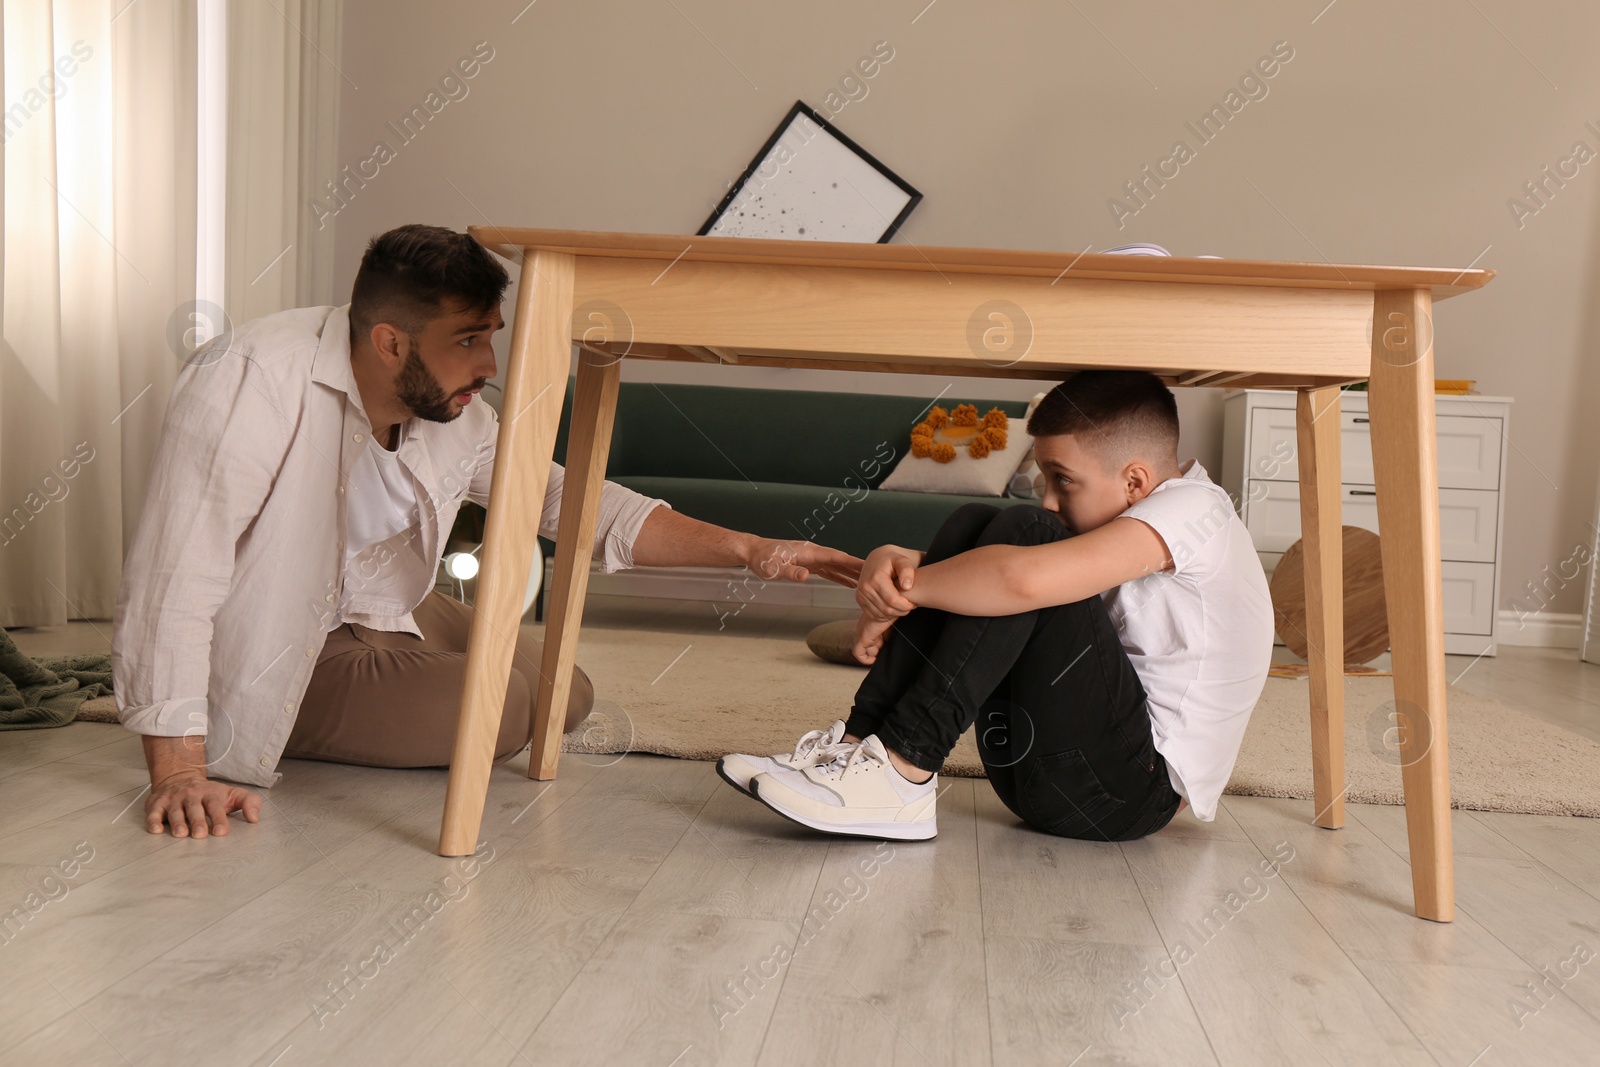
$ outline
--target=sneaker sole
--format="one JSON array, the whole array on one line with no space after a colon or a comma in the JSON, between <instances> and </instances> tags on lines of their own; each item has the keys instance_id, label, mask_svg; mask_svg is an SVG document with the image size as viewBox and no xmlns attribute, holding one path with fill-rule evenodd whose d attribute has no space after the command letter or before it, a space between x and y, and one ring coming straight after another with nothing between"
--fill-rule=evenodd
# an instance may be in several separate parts
<instances>
[{"instance_id":1,"label":"sneaker sole","mask_svg":"<svg viewBox=\"0 0 1600 1067\"><path fill-rule=\"evenodd\" d=\"M936 819L923 823L862 823L845 826L820 822L782 808L766 797L761 796L759 782L752 779L752 790L748 793L774 812L794 823L835 836L855 837L876 840L886 839L897 840L931 840L937 836Z\"/></svg>"},{"instance_id":2,"label":"sneaker sole","mask_svg":"<svg viewBox=\"0 0 1600 1067\"><path fill-rule=\"evenodd\" d=\"M744 795L755 799L756 795L750 785L742 785L724 770L723 762L720 758L716 764L716 772L722 780Z\"/></svg>"}]
</instances>

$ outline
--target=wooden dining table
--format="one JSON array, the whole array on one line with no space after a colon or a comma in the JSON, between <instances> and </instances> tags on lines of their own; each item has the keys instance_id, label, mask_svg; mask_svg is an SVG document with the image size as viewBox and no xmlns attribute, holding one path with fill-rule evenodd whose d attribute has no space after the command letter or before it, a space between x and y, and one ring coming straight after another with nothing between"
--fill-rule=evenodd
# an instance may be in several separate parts
<instances>
[{"instance_id":1,"label":"wooden dining table","mask_svg":"<svg viewBox=\"0 0 1600 1067\"><path fill-rule=\"evenodd\" d=\"M578 640L622 366L629 360L1055 380L1087 368L1146 369L1173 387L1292 389L1297 395L1297 458L1302 517L1315 825L1336 830L1344 822L1344 709L1339 400L1342 386L1366 380L1394 684L1393 727L1404 790L1415 912L1426 920L1451 921L1454 910L1434 395L1433 303L1487 284L1491 270L1307 263L478 226L468 231L485 247L521 264L480 572L438 853L464 857L477 847L507 683L574 349L577 367L544 652L538 681L529 777L555 778Z\"/></svg>"}]
</instances>

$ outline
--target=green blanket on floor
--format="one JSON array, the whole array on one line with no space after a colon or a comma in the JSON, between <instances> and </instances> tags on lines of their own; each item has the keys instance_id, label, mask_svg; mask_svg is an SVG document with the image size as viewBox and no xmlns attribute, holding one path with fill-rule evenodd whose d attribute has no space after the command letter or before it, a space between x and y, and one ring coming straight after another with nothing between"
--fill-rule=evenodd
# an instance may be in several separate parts
<instances>
[{"instance_id":1,"label":"green blanket on floor","mask_svg":"<svg viewBox=\"0 0 1600 1067\"><path fill-rule=\"evenodd\" d=\"M21 654L9 634L0 628L0 730L33 729L64 726L74 719L81 704L88 699L112 694L111 664L109 655L83 655L35 659Z\"/></svg>"}]
</instances>

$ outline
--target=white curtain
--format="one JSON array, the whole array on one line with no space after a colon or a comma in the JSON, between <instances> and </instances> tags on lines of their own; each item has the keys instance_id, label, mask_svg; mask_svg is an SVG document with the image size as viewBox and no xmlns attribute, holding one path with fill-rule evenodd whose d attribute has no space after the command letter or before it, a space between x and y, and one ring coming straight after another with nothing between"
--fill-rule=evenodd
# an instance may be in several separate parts
<instances>
[{"instance_id":1,"label":"white curtain","mask_svg":"<svg viewBox=\"0 0 1600 1067\"><path fill-rule=\"evenodd\" d=\"M74 617L107 617L113 609L126 535L137 515L148 463L178 364L165 343L166 318L194 295L194 4L165 0L0 0L4 92L3 217L0 264L0 625L52 625Z\"/></svg>"},{"instance_id":2,"label":"white curtain","mask_svg":"<svg viewBox=\"0 0 1600 1067\"><path fill-rule=\"evenodd\" d=\"M226 310L234 324L289 307L330 303L333 226L319 227L307 204L320 181L332 176L336 149L338 100L343 77L333 65L340 55L339 25L342 12L339 0L278 0L271 4L235 4L228 6L229 124L227 199Z\"/></svg>"},{"instance_id":3,"label":"white curtain","mask_svg":"<svg viewBox=\"0 0 1600 1067\"><path fill-rule=\"evenodd\" d=\"M38 626L112 615L124 552L143 504L150 463L180 359L181 334L194 325L196 288L198 0L0 0L4 92L3 197L0 244L0 626ZM316 232L303 195L327 169L336 146L337 76L326 56L338 57L339 0L283 0L273 4L228 5L225 315L233 323L295 305L325 287L331 264L331 231Z\"/></svg>"}]
</instances>

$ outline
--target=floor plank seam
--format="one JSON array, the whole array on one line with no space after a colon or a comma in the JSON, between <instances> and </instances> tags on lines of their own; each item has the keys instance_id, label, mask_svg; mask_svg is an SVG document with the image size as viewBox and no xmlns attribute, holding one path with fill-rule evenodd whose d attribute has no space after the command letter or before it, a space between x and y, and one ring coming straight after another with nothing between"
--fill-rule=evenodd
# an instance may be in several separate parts
<instances>
[{"instance_id":1,"label":"floor plank seam","mask_svg":"<svg viewBox=\"0 0 1600 1067\"><path fill-rule=\"evenodd\" d=\"M1158 921L1146 895L1124 844L1118 843L1117 847L1129 876L1143 904L1152 927L1161 943L1161 950L1169 962L1173 957L1172 946ZM1183 991L1189 1009L1207 1042L1207 1047L1215 1064L1220 1067L1224 1062L1217 1049L1215 1039L1187 984L1181 969L1174 964L1179 988ZM1250 845L1260 851L1253 841L1248 841Z\"/></svg>"},{"instance_id":2,"label":"floor plank seam","mask_svg":"<svg viewBox=\"0 0 1600 1067\"><path fill-rule=\"evenodd\" d=\"M756 1062L760 1062L771 1034L771 1027L783 1003L783 995L789 973L792 968L792 961L801 948L800 940L803 930L803 922L810 913L811 902L815 900L827 862L832 853L833 844L829 843L825 845L821 862L818 863L816 877L811 892L807 897L806 911L802 913L802 921L795 924L794 940L791 950L791 964L783 968L784 973L777 989L772 1010L769 1014L757 1047Z\"/></svg>"}]
</instances>

